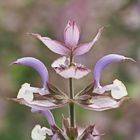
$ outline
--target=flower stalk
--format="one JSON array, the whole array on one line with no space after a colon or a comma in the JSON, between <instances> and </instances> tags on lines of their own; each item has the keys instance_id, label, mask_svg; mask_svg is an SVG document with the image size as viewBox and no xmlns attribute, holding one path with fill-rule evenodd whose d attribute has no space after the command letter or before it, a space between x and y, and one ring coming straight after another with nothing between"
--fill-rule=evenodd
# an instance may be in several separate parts
<instances>
[{"instance_id":1,"label":"flower stalk","mask_svg":"<svg viewBox=\"0 0 140 140\"><path fill-rule=\"evenodd\" d=\"M75 113L74 104L75 103L71 102L69 104L69 113L70 123L71 127L75 127ZM73 88L73 79L71 78L69 78L69 92L70 100L72 100L74 95ZM70 65L72 65L73 59L72 53L71 52L70 59Z\"/></svg>"}]
</instances>

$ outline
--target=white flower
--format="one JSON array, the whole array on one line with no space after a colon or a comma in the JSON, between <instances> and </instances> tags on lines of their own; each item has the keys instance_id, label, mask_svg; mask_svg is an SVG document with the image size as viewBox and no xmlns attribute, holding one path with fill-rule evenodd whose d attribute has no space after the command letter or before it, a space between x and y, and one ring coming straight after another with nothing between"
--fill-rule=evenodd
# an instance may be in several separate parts
<instances>
[{"instance_id":1,"label":"white flower","mask_svg":"<svg viewBox=\"0 0 140 140\"><path fill-rule=\"evenodd\" d=\"M36 125L32 130L31 134L31 138L34 140L45 140L46 138L47 131L46 130L47 128L46 127L42 127L42 129L40 125ZM50 131L51 131L51 130L50 129Z\"/></svg>"},{"instance_id":2,"label":"white flower","mask_svg":"<svg viewBox=\"0 0 140 140\"><path fill-rule=\"evenodd\" d=\"M120 81L117 79L113 81L114 88L111 89L111 96L115 99L121 99L123 97L128 95L125 85Z\"/></svg>"},{"instance_id":3,"label":"white flower","mask_svg":"<svg viewBox=\"0 0 140 140\"><path fill-rule=\"evenodd\" d=\"M120 99L128 95L125 85L119 80L117 79L116 78L113 82L113 84L107 85L102 87L100 86L101 87L96 87L93 91L94 93L101 94L105 93L107 91L111 91L111 96L115 99Z\"/></svg>"},{"instance_id":4,"label":"white flower","mask_svg":"<svg viewBox=\"0 0 140 140\"><path fill-rule=\"evenodd\" d=\"M18 93L17 98L18 99L22 98L23 99L28 102L32 102L34 97L33 94L34 93L38 93L42 95L46 94L47 92L48 94L48 91L43 89L42 87L42 89L35 87L31 87L30 84L26 83L24 83L21 87L21 88Z\"/></svg>"}]
</instances>

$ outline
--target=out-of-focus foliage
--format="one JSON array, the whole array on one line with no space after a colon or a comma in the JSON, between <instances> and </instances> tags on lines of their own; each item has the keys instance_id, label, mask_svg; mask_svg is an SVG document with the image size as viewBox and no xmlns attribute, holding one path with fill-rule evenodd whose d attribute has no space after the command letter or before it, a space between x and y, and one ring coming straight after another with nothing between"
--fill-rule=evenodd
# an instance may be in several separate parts
<instances>
[{"instance_id":1,"label":"out-of-focus foliage","mask_svg":"<svg viewBox=\"0 0 140 140\"><path fill-rule=\"evenodd\" d=\"M37 40L26 34L28 32L36 32L53 38L59 40L63 40L63 29L69 19L75 20L78 23L81 30L81 42L90 41L96 33L98 28L105 25L106 28L102 36L98 42L90 52L83 56L77 57L76 59L87 66L92 69L96 61L105 54L114 53L122 54L126 56L133 57L138 63L128 63L117 65L113 65L106 69L101 83L109 83L117 77L126 84L131 100L120 108L116 110L101 112L94 112L85 110L78 107L76 109L77 124L81 127L85 127L86 124L90 124L91 122L96 123L99 131L106 134L101 138L104 140L140 140L140 102L139 104L140 96L140 28L140 0L35 0L1 0L0 4L0 80L0 139L5 140L30 140L30 132L36 123L40 123L43 126L47 125L46 120L41 115L31 114L29 109L7 100L5 99L8 97L15 97L21 84L25 82L29 82L33 85L40 85L40 79L36 72L29 68L21 67L9 67L10 62L22 56L33 56L42 60L46 64L49 69L50 77L51 82L67 93L67 82L53 71L50 66L54 59L58 57ZM75 92L77 92L89 83L92 79L92 73L90 75L80 80L75 80ZM60 126L61 122L61 117L63 113L67 116L66 108L58 109L53 111L56 121Z\"/></svg>"}]
</instances>

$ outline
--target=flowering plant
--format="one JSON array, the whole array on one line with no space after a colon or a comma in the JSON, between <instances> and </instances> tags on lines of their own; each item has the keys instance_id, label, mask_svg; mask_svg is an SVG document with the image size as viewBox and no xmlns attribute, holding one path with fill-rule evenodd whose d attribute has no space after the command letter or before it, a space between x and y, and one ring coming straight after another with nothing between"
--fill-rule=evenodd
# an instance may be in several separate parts
<instances>
[{"instance_id":1,"label":"flowering plant","mask_svg":"<svg viewBox=\"0 0 140 140\"><path fill-rule=\"evenodd\" d=\"M51 128L42 127L42 129L40 125L36 125L33 129L31 134L32 140L45 140L47 135L53 140L99 140L101 135L96 129L94 124L87 127L83 132L79 131L76 124L74 106L75 104L79 105L84 108L97 111L102 111L106 110L120 107L121 104L128 99L128 94L125 86L120 80L116 79L110 84L102 86L100 83L101 75L104 69L109 65L113 63L123 62L127 60L135 61L131 58L116 54L110 54L105 56L98 60L94 67L93 74L93 79L94 79L91 83L78 93L74 95L73 88L73 78L79 79L87 75L91 71L85 66L74 62L75 56L83 55L89 51L99 38L103 30L103 27L99 29L95 37L91 42L83 44L78 44L80 35L78 27L74 21L69 21L64 31L64 43L53 40L48 37L42 37L41 35L34 33L29 33L40 40L52 51L62 56L53 62L51 66L56 72L56 73L65 78L69 79L69 95L63 92L49 82L49 76L48 71L44 64L39 60L35 58L31 57L25 57L15 60L12 64L22 65L31 67L37 71L41 77L42 83L42 87L33 87L28 83L24 83L18 93L17 98L12 98L12 100L24 105L30 107L32 112L40 113L46 117ZM54 118L51 112L52 108L53 109L62 107L67 104L69 105L69 118L63 118L63 129L59 128L55 122Z\"/></svg>"}]
</instances>

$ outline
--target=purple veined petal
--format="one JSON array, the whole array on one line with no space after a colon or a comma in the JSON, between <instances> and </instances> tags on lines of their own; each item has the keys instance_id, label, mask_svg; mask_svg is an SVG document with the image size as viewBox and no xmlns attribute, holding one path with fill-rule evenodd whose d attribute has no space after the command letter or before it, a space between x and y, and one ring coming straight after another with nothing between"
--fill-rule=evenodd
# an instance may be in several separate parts
<instances>
[{"instance_id":1,"label":"purple veined petal","mask_svg":"<svg viewBox=\"0 0 140 140\"><path fill-rule=\"evenodd\" d=\"M50 126L52 126L56 125L55 122L53 115L51 112L52 111L46 110L38 110L33 108L30 110L34 113L38 112L43 114L47 119Z\"/></svg>"},{"instance_id":2,"label":"purple veined petal","mask_svg":"<svg viewBox=\"0 0 140 140\"><path fill-rule=\"evenodd\" d=\"M46 89L47 89L48 77L48 71L44 64L39 60L35 58L31 57L25 57L18 59L11 64L14 64L28 66L33 68L38 72L41 77L43 84L43 88Z\"/></svg>"},{"instance_id":3,"label":"purple veined petal","mask_svg":"<svg viewBox=\"0 0 140 140\"><path fill-rule=\"evenodd\" d=\"M107 55L98 60L96 64L95 65L93 73L95 82L95 86L100 87L100 80L102 72L109 64L120 62L127 60L135 61L131 58L130 58L120 55L114 54L110 54L108 55Z\"/></svg>"},{"instance_id":4,"label":"purple veined petal","mask_svg":"<svg viewBox=\"0 0 140 140\"><path fill-rule=\"evenodd\" d=\"M66 46L61 43L55 40L50 39L52 38L47 37L43 37L39 34L35 33L28 33L34 36L44 43L49 49L55 53L62 55L68 55L70 51L67 47L64 47Z\"/></svg>"},{"instance_id":5,"label":"purple veined petal","mask_svg":"<svg viewBox=\"0 0 140 140\"><path fill-rule=\"evenodd\" d=\"M95 97L93 97L92 102L93 100L93 104L89 105L88 106L89 109L97 111L101 111L117 108L121 106L119 105L121 105L124 100L125 102L125 98L120 99L122 100L117 101L114 99L108 96L103 96L105 97L99 96Z\"/></svg>"},{"instance_id":6,"label":"purple veined petal","mask_svg":"<svg viewBox=\"0 0 140 140\"><path fill-rule=\"evenodd\" d=\"M89 105L85 104L77 103L80 105L84 108L91 110L98 111L103 111L116 108L119 108L121 104L129 99L128 97L124 97L119 100L113 99L112 97L108 96L98 95L100 96L93 96L91 100L90 99L90 103Z\"/></svg>"},{"instance_id":7,"label":"purple veined petal","mask_svg":"<svg viewBox=\"0 0 140 140\"><path fill-rule=\"evenodd\" d=\"M75 22L73 21L68 21L68 23L64 31L64 39L66 46L71 47L72 47L72 48L77 46L79 39L79 33L80 35L79 30Z\"/></svg>"},{"instance_id":8,"label":"purple veined petal","mask_svg":"<svg viewBox=\"0 0 140 140\"><path fill-rule=\"evenodd\" d=\"M75 56L82 55L88 52L92 47L93 45L94 47L94 45L98 40L99 39L104 28L105 27L101 27L98 31L95 37L92 41L88 43L82 44L78 47L75 49L74 54Z\"/></svg>"},{"instance_id":9,"label":"purple veined petal","mask_svg":"<svg viewBox=\"0 0 140 140\"><path fill-rule=\"evenodd\" d=\"M59 58L53 62L51 66L53 67L57 74L58 74L63 77L67 79L70 78L80 79L81 78L87 75L90 71L88 68L80 64L75 63L74 62L72 66L68 65L70 64L70 62L69 58L64 56L64 57Z\"/></svg>"}]
</instances>

